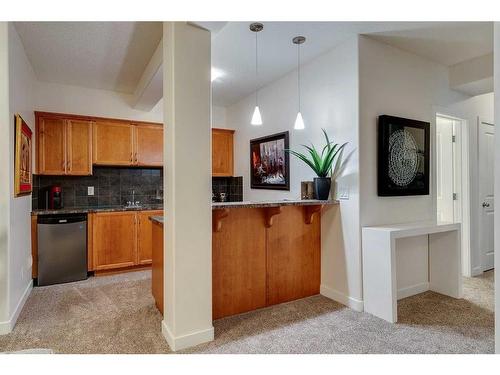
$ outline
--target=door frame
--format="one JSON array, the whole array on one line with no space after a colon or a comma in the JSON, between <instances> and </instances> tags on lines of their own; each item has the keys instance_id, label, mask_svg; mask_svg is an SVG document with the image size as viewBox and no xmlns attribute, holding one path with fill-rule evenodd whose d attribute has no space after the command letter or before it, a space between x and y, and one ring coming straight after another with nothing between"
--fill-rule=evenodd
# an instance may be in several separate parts
<instances>
[{"instance_id":1,"label":"door frame","mask_svg":"<svg viewBox=\"0 0 500 375\"><path fill-rule=\"evenodd\" d=\"M491 268L485 268L485 255L483 251L480 234L482 230L482 205L481 207L482 197L480 184L478 184L477 195L476 213L477 217L478 238L477 242L479 255L479 259L480 263L478 267L480 272L476 271L474 275L480 274L485 271ZM480 146L479 148L480 139L481 125L484 124L491 126L495 129L495 126L493 122L485 120L478 116L477 119L477 162L478 180L479 182L480 152Z\"/></svg>"},{"instance_id":2,"label":"door frame","mask_svg":"<svg viewBox=\"0 0 500 375\"><path fill-rule=\"evenodd\" d=\"M461 194L457 195L460 206L461 219L462 255L462 274L469 277L473 276L472 264L471 241L470 230L472 217L471 213L470 184L469 174L470 166L470 160L469 156L470 142L469 133L470 125L468 120L451 110L446 108L435 108L432 124L432 170L431 176L432 180L434 215L435 219L437 215L437 159L436 155L437 137L437 117L447 118L456 121L455 136L456 134L456 149L461 151L454 156L459 160L461 175L460 182Z\"/></svg>"}]
</instances>

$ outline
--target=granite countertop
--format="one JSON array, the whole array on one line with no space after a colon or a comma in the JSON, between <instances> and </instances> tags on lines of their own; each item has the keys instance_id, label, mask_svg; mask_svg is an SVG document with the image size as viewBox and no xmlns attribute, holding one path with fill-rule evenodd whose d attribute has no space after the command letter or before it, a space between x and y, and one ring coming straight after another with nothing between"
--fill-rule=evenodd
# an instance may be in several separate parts
<instances>
[{"instance_id":1,"label":"granite countertop","mask_svg":"<svg viewBox=\"0 0 500 375\"><path fill-rule=\"evenodd\" d=\"M334 200L277 200L271 201L254 201L232 202L212 202L212 210L220 209L233 208L256 208L267 207L290 206L295 206L318 205L329 205L338 204L338 201Z\"/></svg>"},{"instance_id":2,"label":"granite countertop","mask_svg":"<svg viewBox=\"0 0 500 375\"><path fill-rule=\"evenodd\" d=\"M90 207L77 207L57 209L36 209L32 211L31 215L42 215L65 214L79 214L83 213L104 212L136 211L155 210L163 210L163 205L153 204L151 205L144 205L140 207L126 208L123 206L112 206Z\"/></svg>"},{"instance_id":3,"label":"granite countertop","mask_svg":"<svg viewBox=\"0 0 500 375\"><path fill-rule=\"evenodd\" d=\"M164 224L164 216L150 216L149 219L153 222L158 223L162 225Z\"/></svg>"}]
</instances>

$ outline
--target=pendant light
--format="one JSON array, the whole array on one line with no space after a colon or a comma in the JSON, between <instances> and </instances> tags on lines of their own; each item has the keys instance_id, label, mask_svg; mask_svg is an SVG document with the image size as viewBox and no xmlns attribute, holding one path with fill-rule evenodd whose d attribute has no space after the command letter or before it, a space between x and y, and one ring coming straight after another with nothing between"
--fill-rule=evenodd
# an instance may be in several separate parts
<instances>
[{"instance_id":1,"label":"pendant light","mask_svg":"<svg viewBox=\"0 0 500 375\"><path fill-rule=\"evenodd\" d=\"M304 36L297 36L292 39L292 42L297 45L297 49L298 53L297 52L298 62L298 76L297 74L298 80L298 113L295 122L294 129L299 130L304 129L305 127L301 112L300 81L300 45L304 43L306 39Z\"/></svg>"},{"instance_id":2,"label":"pendant light","mask_svg":"<svg viewBox=\"0 0 500 375\"><path fill-rule=\"evenodd\" d=\"M251 31L255 33L255 71L256 75L255 94L255 108L252 117L251 121L251 125L258 126L263 125L262 120L258 103L258 48L258 44L257 33L263 30L263 23L252 23L249 27Z\"/></svg>"}]
</instances>

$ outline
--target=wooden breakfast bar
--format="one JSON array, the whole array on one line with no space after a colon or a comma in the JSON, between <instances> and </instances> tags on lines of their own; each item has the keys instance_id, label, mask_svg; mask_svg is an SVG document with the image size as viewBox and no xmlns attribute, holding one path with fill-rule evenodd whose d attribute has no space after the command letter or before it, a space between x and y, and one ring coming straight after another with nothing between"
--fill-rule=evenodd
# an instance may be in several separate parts
<instances>
[{"instance_id":1,"label":"wooden breakfast bar","mask_svg":"<svg viewBox=\"0 0 500 375\"><path fill-rule=\"evenodd\" d=\"M294 201L242 202L212 203L212 272L213 320L313 295L319 294L321 274L321 210L324 205L337 203L335 201L300 200ZM163 261L160 257L163 253L163 241L159 239L158 231L163 229L158 217L152 221L158 224L153 226L153 244L153 293L158 305L164 303L158 299L163 297L162 284Z\"/></svg>"}]
</instances>

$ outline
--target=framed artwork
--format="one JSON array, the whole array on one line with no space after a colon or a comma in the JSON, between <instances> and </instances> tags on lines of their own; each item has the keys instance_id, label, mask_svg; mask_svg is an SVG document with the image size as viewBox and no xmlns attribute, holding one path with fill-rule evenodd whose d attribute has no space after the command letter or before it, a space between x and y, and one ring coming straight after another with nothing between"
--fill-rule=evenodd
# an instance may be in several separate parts
<instances>
[{"instance_id":1,"label":"framed artwork","mask_svg":"<svg viewBox=\"0 0 500 375\"><path fill-rule=\"evenodd\" d=\"M28 125L24 121L18 113L15 117L15 182L14 180L15 185L14 192L16 197L24 195L31 194L32 190L32 132Z\"/></svg>"},{"instance_id":2,"label":"framed artwork","mask_svg":"<svg viewBox=\"0 0 500 375\"><path fill-rule=\"evenodd\" d=\"M385 115L378 117L378 196L396 196L429 195L429 180L430 172L429 168L430 148L430 124L426 122Z\"/></svg>"},{"instance_id":3,"label":"framed artwork","mask_svg":"<svg viewBox=\"0 0 500 375\"><path fill-rule=\"evenodd\" d=\"M255 139L250 140L250 177L252 189L263 189L290 190L289 153L285 151L289 148L289 131Z\"/></svg>"}]
</instances>

